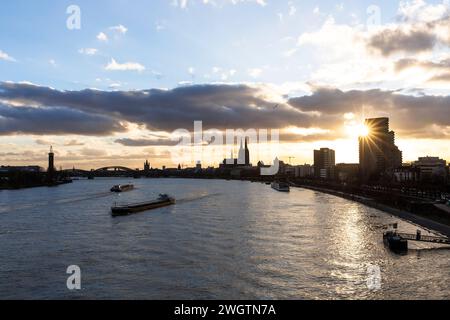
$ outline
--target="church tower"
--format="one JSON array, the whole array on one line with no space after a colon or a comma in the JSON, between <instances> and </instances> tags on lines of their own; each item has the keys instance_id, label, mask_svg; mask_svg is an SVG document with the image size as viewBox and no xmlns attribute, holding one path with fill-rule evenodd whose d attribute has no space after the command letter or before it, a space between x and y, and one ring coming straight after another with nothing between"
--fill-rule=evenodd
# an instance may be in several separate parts
<instances>
[{"instance_id":1,"label":"church tower","mask_svg":"<svg viewBox=\"0 0 450 320\"><path fill-rule=\"evenodd\" d=\"M150 171L150 164L147 159L146 162L144 164L144 172L147 173Z\"/></svg>"},{"instance_id":2,"label":"church tower","mask_svg":"<svg viewBox=\"0 0 450 320\"><path fill-rule=\"evenodd\" d=\"M243 144L243 140L241 139L240 143L240 147L238 157L238 165L247 165L246 162L246 153Z\"/></svg>"},{"instance_id":3,"label":"church tower","mask_svg":"<svg viewBox=\"0 0 450 320\"><path fill-rule=\"evenodd\" d=\"M246 166L250 166L250 152L248 146L248 138L246 138L245 141L245 164Z\"/></svg>"}]
</instances>

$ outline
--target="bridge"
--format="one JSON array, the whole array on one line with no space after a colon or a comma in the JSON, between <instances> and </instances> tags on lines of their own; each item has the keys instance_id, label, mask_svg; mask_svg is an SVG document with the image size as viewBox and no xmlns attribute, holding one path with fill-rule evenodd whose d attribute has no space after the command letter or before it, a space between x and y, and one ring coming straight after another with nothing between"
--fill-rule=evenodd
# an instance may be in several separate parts
<instances>
[{"instance_id":1,"label":"bridge","mask_svg":"<svg viewBox=\"0 0 450 320\"><path fill-rule=\"evenodd\" d=\"M131 173L131 172L135 173L137 171L126 167L120 166L107 166L109 167L105 167L97 169L92 172L97 173L101 173L110 172L108 173L114 172L118 173L117 172L121 173L122 172L126 172Z\"/></svg>"},{"instance_id":2,"label":"bridge","mask_svg":"<svg viewBox=\"0 0 450 320\"><path fill-rule=\"evenodd\" d=\"M134 170L130 168L122 166L108 166L97 169L93 169L89 171L88 170L74 169L63 170L68 176L75 177L87 177L91 178L98 177L139 177L142 172L138 170Z\"/></svg>"}]
</instances>

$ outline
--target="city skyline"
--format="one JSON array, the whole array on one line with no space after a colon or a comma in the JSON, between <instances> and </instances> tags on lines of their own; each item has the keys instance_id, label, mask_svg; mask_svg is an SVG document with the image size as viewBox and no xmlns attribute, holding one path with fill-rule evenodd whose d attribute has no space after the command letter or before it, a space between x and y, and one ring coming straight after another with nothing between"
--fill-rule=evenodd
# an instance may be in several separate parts
<instances>
[{"instance_id":1,"label":"city skyline","mask_svg":"<svg viewBox=\"0 0 450 320\"><path fill-rule=\"evenodd\" d=\"M80 28L69 29L68 23L76 11L67 0L56 4L46 1L31 4L20 1L4 4L0 17L0 27L16 37L0 34L0 165L46 165L49 145L54 145L58 167L90 169L112 164L138 168L147 158L154 167L175 166L167 152L175 143L169 139L174 130L182 128L192 131L193 122L201 119L206 129L280 129L280 159L298 164L313 163L312 150L326 148L336 150L336 163L357 163L359 159L358 138L365 130L363 125L366 118L388 117L404 162L411 162L428 155L450 160L449 44L445 31L449 22L449 1L382 1L376 8L369 1L336 3L329 1L306 4L295 1L193 1L161 1L150 4L138 0L127 12L124 3L116 1L91 3L79 0ZM210 157L202 165L218 166L223 159ZM251 163L261 160L266 163L274 159L253 157ZM195 161L184 165L195 166Z\"/></svg>"}]
</instances>

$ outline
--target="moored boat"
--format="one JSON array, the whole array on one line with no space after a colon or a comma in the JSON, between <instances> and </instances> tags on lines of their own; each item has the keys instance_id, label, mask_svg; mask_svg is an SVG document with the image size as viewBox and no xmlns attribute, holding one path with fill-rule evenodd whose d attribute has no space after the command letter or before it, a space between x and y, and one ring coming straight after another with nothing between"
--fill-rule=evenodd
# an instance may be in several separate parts
<instances>
[{"instance_id":1,"label":"moored boat","mask_svg":"<svg viewBox=\"0 0 450 320\"><path fill-rule=\"evenodd\" d=\"M403 252L407 252L408 250L408 242L405 238L404 240L400 235L398 235L396 231L388 231L383 234L383 240L385 244L388 248L394 252L402 253Z\"/></svg>"},{"instance_id":2,"label":"moored boat","mask_svg":"<svg viewBox=\"0 0 450 320\"><path fill-rule=\"evenodd\" d=\"M271 185L272 188L280 192L290 192L290 188L289 184L282 182L273 182Z\"/></svg>"},{"instance_id":3,"label":"moored boat","mask_svg":"<svg viewBox=\"0 0 450 320\"><path fill-rule=\"evenodd\" d=\"M139 203L120 206L115 206L111 208L112 212L112 216L124 216L136 213L168 206L175 204L176 200L173 198L165 194L160 194L158 199L148 202Z\"/></svg>"},{"instance_id":4,"label":"moored boat","mask_svg":"<svg viewBox=\"0 0 450 320\"><path fill-rule=\"evenodd\" d=\"M134 189L134 185L128 184L126 185L117 185L111 188L111 192L116 192L118 193L123 192L130 191Z\"/></svg>"}]
</instances>

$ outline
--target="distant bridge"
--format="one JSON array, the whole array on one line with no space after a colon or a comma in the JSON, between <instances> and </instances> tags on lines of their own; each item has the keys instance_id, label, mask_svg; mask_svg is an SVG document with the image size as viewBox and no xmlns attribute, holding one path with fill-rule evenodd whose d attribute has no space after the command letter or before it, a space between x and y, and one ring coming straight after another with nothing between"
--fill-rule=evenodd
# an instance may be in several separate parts
<instances>
[{"instance_id":1,"label":"distant bridge","mask_svg":"<svg viewBox=\"0 0 450 320\"><path fill-rule=\"evenodd\" d=\"M141 171L122 166L108 166L97 169L93 169L89 171L87 170L76 169L72 169L64 170L64 172L73 177L92 177L90 178L99 177L133 177L141 175Z\"/></svg>"},{"instance_id":2,"label":"distant bridge","mask_svg":"<svg viewBox=\"0 0 450 320\"><path fill-rule=\"evenodd\" d=\"M94 170L93 172L97 173L110 172L131 172L135 173L137 171L126 167L120 166L107 166L109 167L105 167Z\"/></svg>"}]
</instances>

